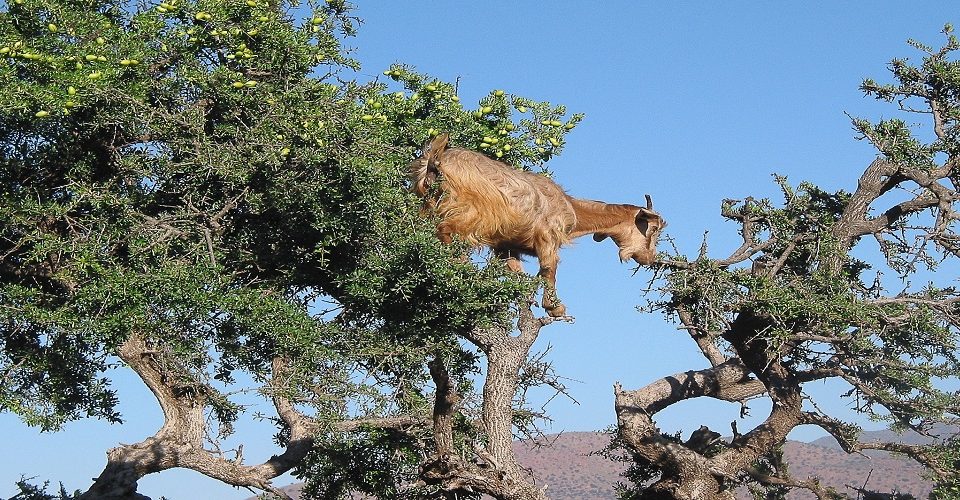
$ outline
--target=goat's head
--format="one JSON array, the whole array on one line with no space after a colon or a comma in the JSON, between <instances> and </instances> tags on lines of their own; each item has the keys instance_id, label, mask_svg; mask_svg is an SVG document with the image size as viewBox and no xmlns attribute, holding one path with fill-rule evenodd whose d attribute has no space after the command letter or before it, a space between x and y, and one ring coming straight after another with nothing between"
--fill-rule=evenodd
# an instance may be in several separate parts
<instances>
[{"instance_id":1,"label":"goat's head","mask_svg":"<svg viewBox=\"0 0 960 500\"><path fill-rule=\"evenodd\" d=\"M619 258L623 263L631 259L641 265L649 265L655 261L656 253L656 247L660 234L666 223L660 215L654 211L651 197L646 195L647 208L638 207L633 216L607 231L595 233L593 239L599 242L610 236L619 248Z\"/></svg>"}]
</instances>

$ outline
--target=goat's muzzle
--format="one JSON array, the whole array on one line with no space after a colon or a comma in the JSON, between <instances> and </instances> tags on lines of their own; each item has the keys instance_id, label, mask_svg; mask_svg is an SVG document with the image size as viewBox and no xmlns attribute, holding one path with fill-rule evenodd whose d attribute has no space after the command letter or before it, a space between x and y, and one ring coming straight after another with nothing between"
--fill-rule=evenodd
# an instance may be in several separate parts
<instances>
[{"instance_id":1,"label":"goat's muzzle","mask_svg":"<svg viewBox=\"0 0 960 500\"><path fill-rule=\"evenodd\" d=\"M655 262L655 251L650 252L642 251L632 253L627 249L621 249L619 253L620 260L623 264L629 260L634 260L637 264L646 266Z\"/></svg>"}]
</instances>

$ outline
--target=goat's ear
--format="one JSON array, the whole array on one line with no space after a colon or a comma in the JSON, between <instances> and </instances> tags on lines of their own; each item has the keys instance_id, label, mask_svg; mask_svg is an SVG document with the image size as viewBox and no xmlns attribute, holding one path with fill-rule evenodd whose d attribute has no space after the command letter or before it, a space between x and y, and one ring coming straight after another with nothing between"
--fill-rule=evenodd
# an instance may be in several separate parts
<instances>
[{"instance_id":1,"label":"goat's ear","mask_svg":"<svg viewBox=\"0 0 960 500\"><path fill-rule=\"evenodd\" d=\"M645 236L650 228L651 222L660 219L659 214L648 209L640 208L635 217L635 225Z\"/></svg>"},{"instance_id":2,"label":"goat's ear","mask_svg":"<svg viewBox=\"0 0 960 500\"><path fill-rule=\"evenodd\" d=\"M637 213L635 217L635 223L639 226L642 224L648 224L650 220L660 218L660 215L653 211L645 208L640 208Z\"/></svg>"},{"instance_id":3,"label":"goat's ear","mask_svg":"<svg viewBox=\"0 0 960 500\"><path fill-rule=\"evenodd\" d=\"M423 152L423 156L433 159L439 156L446 148L449 141L449 137L447 133L442 133L427 142L424 147Z\"/></svg>"},{"instance_id":4,"label":"goat's ear","mask_svg":"<svg viewBox=\"0 0 960 500\"><path fill-rule=\"evenodd\" d=\"M595 242L600 242L606 239L610 235L603 233L598 233L600 232L593 234L593 238Z\"/></svg>"}]
</instances>

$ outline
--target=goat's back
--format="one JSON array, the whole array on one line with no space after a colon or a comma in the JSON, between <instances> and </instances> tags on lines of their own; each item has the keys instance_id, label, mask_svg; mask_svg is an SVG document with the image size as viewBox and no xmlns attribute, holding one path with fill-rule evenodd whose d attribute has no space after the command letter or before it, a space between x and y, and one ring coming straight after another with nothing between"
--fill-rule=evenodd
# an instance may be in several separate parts
<instances>
[{"instance_id":1,"label":"goat's back","mask_svg":"<svg viewBox=\"0 0 960 500\"><path fill-rule=\"evenodd\" d=\"M552 247L554 252L561 245L569 241L569 233L577 220L567 194L553 181L543 176L518 170L473 151L451 147L440 154L437 168L440 173L439 199L432 200L438 214L451 230L472 244L514 249L538 255L544 248ZM412 165L411 171L414 190L425 197L428 193L426 161Z\"/></svg>"}]
</instances>

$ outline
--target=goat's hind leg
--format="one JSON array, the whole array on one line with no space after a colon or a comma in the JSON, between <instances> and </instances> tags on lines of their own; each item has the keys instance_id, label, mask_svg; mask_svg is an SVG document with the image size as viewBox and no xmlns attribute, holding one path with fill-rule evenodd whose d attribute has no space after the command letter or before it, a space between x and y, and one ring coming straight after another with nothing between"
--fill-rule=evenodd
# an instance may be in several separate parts
<instances>
[{"instance_id":1,"label":"goat's hind leg","mask_svg":"<svg viewBox=\"0 0 960 500\"><path fill-rule=\"evenodd\" d=\"M503 261L509 270L519 274L524 272L519 252L513 250L501 248L494 248L493 252L495 256ZM536 302L532 296L528 303L535 306Z\"/></svg>"},{"instance_id":2,"label":"goat's hind leg","mask_svg":"<svg viewBox=\"0 0 960 500\"><path fill-rule=\"evenodd\" d=\"M496 257L504 261L505 265L512 271L516 273L524 273L522 262L519 257L519 253L514 250L499 248L494 248L493 252Z\"/></svg>"}]
</instances>

